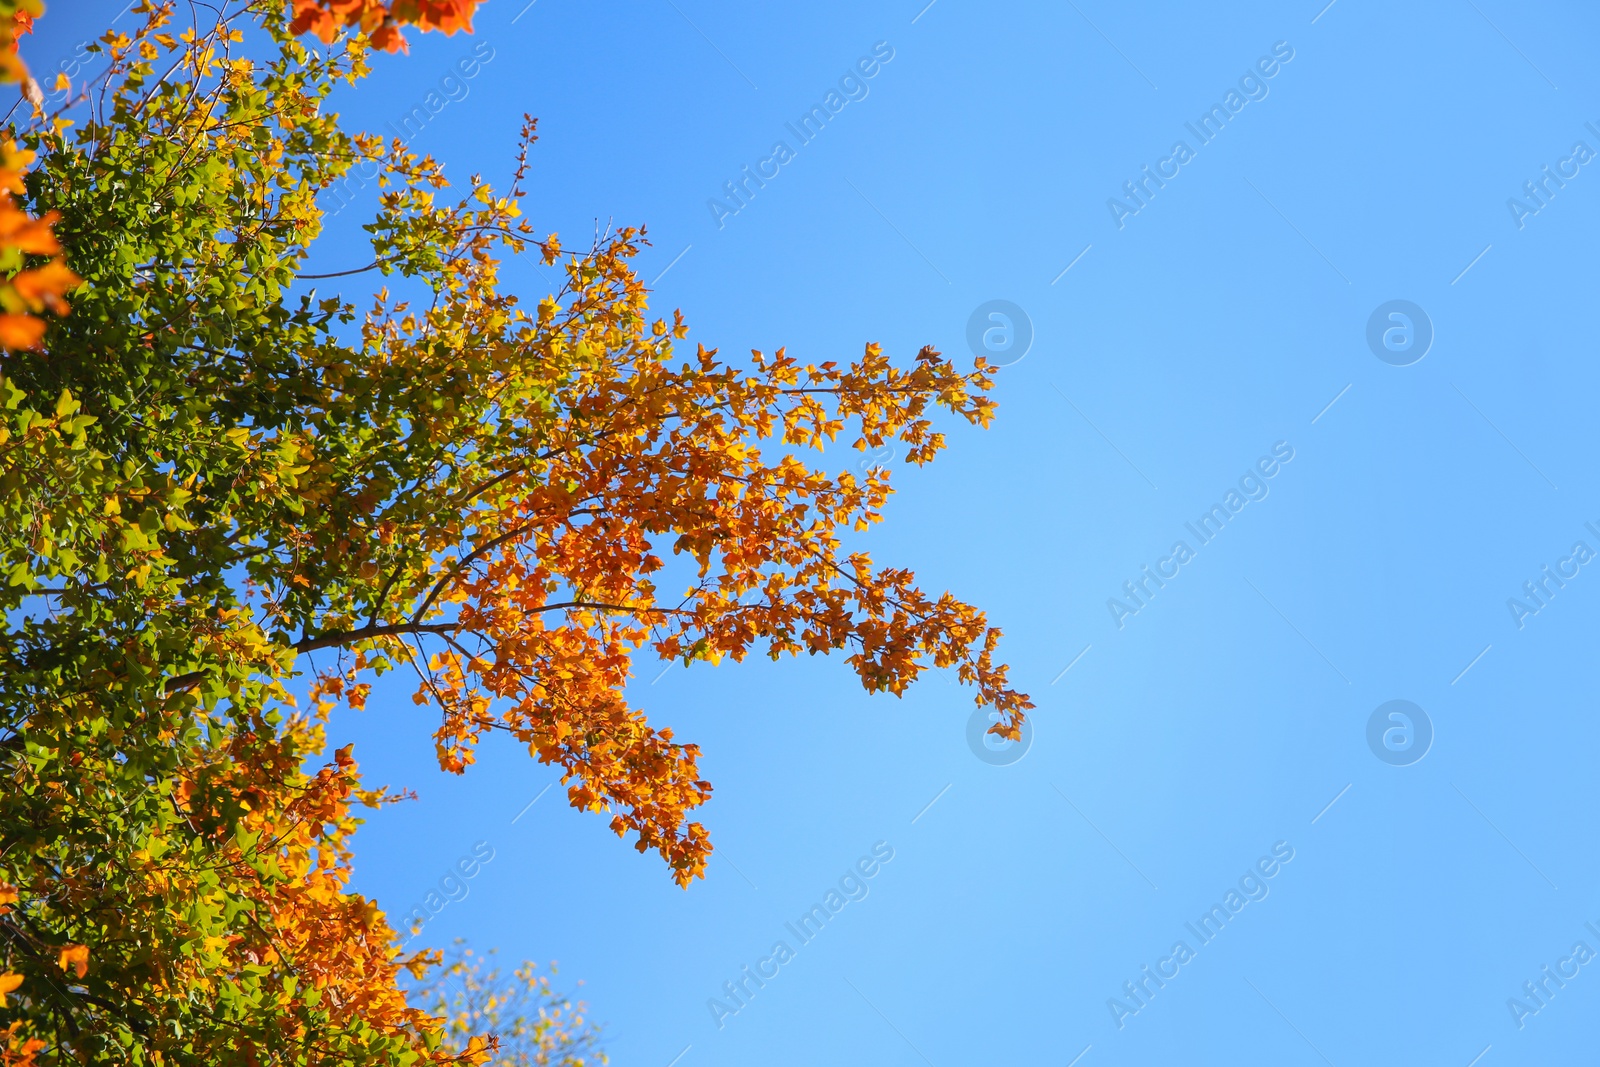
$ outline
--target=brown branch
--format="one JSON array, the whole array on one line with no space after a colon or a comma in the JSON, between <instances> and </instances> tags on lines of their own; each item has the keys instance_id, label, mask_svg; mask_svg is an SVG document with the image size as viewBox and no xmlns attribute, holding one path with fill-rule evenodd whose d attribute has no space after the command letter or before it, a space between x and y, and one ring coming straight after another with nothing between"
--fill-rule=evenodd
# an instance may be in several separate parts
<instances>
[{"instance_id":1,"label":"brown branch","mask_svg":"<svg viewBox=\"0 0 1600 1067\"><path fill-rule=\"evenodd\" d=\"M462 629L458 623L425 624L416 622L393 625L369 626L357 630L336 632L298 641L291 647L298 655L324 648L340 646L384 636L399 636L422 633L450 634Z\"/></svg>"}]
</instances>

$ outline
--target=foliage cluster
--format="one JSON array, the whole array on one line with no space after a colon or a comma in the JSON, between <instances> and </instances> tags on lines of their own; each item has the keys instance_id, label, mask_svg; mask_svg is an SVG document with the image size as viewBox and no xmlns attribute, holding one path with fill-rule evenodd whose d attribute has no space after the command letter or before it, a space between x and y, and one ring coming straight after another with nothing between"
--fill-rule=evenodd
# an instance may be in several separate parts
<instances>
[{"instance_id":1,"label":"foliage cluster","mask_svg":"<svg viewBox=\"0 0 1600 1067\"><path fill-rule=\"evenodd\" d=\"M513 976L536 1015L494 1016L496 981L459 956L442 972L464 982L464 998L419 1005L403 988L440 961L436 951L406 955L381 909L348 888L356 811L401 799L363 784L348 748L323 763L326 719L338 702L361 708L376 675L399 669L415 676L415 700L438 708L441 767L463 772L485 734L498 731L561 772L573 807L610 814L611 830L661 857L679 885L702 875L712 845L691 812L709 797L693 745L650 723L624 692L637 655L705 661L841 651L868 690L900 693L928 667L952 667L1013 737L1029 704L993 658L998 634L977 610L843 546L844 533L877 523L890 490L886 472L826 474L816 458L839 438L863 450L896 439L922 464L944 447L934 408L984 426L993 414L987 365L963 372L929 348L899 366L872 344L852 363L801 364L781 350L735 364L702 347L680 355L684 319L650 316L647 290L630 267L645 235L626 227L572 252L521 214L532 120L503 194L476 176L454 200L438 162L341 125L329 97L366 75L368 54L395 21L462 29L471 4L398 0L373 24L370 0L303 2L229 0L179 28L172 1L143 0L138 30L101 37L105 70L54 116L36 112L14 136L0 214L0 496L0 1015L7 1065L81 1060L143 1064L483 1063L502 1053L476 1026L535 1034L542 1062L577 1064L593 1042L583 1022L529 972ZM325 276L304 271L323 222L316 195L369 159L381 168L370 265ZM527 304L501 284L504 259L531 250L564 275L560 290ZM689 562L688 589L657 588L669 556ZM302 707L295 678L314 652L326 656ZM23 10L34 0L0 0L0 14ZM346 296L377 275L378 291Z\"/></svg>"}]
</instances>

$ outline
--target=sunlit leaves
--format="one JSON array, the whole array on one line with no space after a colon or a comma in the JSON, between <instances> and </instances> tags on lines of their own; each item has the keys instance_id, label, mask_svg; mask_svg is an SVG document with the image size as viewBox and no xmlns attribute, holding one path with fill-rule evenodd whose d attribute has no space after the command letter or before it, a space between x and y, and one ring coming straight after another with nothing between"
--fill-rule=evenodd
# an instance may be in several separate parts
<instances>
[{"instance_id":1,"label":"sunlit leaves","mask_svg":"<svg viewBox=\"0 0 1600 1067\"><path fill-rule=\"evenodd\" d=\"M292 0L294 13L292 28L294 33L311 33L330 43L342 29L354 29L370 35L373 45L387 52L408 51L408 45L400 27L408 23L426 30L439 30L447 34L462 30L471 31L471 18L479 0Z\"/></svg>"},{"instance_id":2,"label":"sunlit leaves","mask_svg":"<svg viewBox=\"0 0 1600 1067\"><path fill-rule=\"evenodd\" d=\"M599 1029L585 1019L585 1006L556 991L549 976L539 973L535 964L525 961L507 974L495 965L495 949L481 955L458 940L431 979L411 992L412 1000L444 1020L444 1045L466 1056L481 1056L486 1067L598 1067L609 1061L598 1049Z\"/></svg>"},{"instance_id":3,"label":"sunlit leaves","mask_svg":"<svg viewBox=\"0 0 1600 1067\"><path fill-rule=\"evenodd\" d=\"M355 811L400 798L363 787L350 749L323 756L325 717L341 702L381 715L373 680L398 669L440 717L434 740L441 767L464 772L490 733L560 770L571 806L593 813L686 885L706 870L711 835L693 816L710 796L696 744L649 720L628 694L642 670L838 652L868 691L900 695L927 669L949 668L1012 734L1029 705L994 658L999 634L975 608L872 560L860 535L880 521L891 490L885 471L852 472L857 451L900 442L910 463L928 462L946 445L941 426L990 422L990 366L960 368L931 349L812 363L780 350L733 360L686 341L684 318L654 313L633 264L646 235L624 226L573 248L535 229L521 200L535 128L528 122L506 187L473 177L455 194L436 161L339 126L329 93L360 78L391 17L448 30L449 6L333 0L294 8L266 1L190 9L191 24L173 26L174 4L141 4L123 30L104 36L103 92L74 125L42 117L18 135L15 208L0 312L30 317L0 365L0 874L17 896L0 907L0 968L29 1027L8 1035L14 1060L39 1036L52 1056L146 1064L483 1062L498 1051L404 999L400 976L427 974L433 954L404 955L379 905L348 890ZM327 205L358 166L377 171L370 260L307 268ZM559 279L536 294L511 293L501 275L522 255ZM55 309L70 285L71 315L32 319ZM290 694L311 673L307 707Z\"/></svg>"}]
</instances>

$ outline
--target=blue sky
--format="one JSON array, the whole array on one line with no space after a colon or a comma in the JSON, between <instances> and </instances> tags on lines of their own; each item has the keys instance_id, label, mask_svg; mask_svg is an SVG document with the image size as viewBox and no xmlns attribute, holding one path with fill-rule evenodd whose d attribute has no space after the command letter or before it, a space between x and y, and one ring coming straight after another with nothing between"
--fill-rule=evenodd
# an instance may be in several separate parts
<instances>
[{"instance_id":1,"label":"blue sky","mask_svg":"<svg viewBox=\"0 0 1600 1067\"><path fill-rule=\"evenodd\" d=\"M422 37L339 104L353 124L396 123L480 44L493 51L412 140L456 177L506 175L521 113L540 116L528 214L571 246L605 222L648 224L657 310L684 309L695 340L733 352L784 345L803 360L848 359L870 340L907 359L924 343L966 358L970 317L987 301L1008 300L1027 316L1032 347L1000 373L993 429L950 428L951 448L930 469L906 470L870 551L988 610L1018 683L1039 704L1022 758L983 761L966 744L971 696L935 675L902 700L865 695L841 661L639 669L630 698L699 746L716 796L702 812L718 849L706 881L680 892L661 866L562 804L555 773L492 743L466 777L443 776L432 761L431 717L395 688L335 724L372 781L417 789L421 800L377 815L358 837L358 887L403 914L479 841L494 855L423 931L561 965L589 1000L618 1065L1079 1063L1576 1063L1594 1043L1600 997L1600 862L1596 855L1594 627L1600 622L1600 490L1594 470L1594 242L1600 229L1600 90L1590 52L1600 12L1572 2L1525 8L1499 0L1198 5L900 3L756 5L690 0L594 4L494 0L469 38ZM44 67L119 7L58 2L31 55ZM321 270L362 262L359 201L330 224ZM853 896L803 945L787 928L845 880ZM723 989L748 967L777 970L738 1010ZM833 93L841 106L806 144L788 128ZM743 205L726 197L745 166L771 175ZM548 285L531 261L507 273L535 299ZM1217 904L1229 920L1208 942L1191 929ZM1228 519L1208 541L1189 530L1217 504Z\"/></svg>"}]
</instances>

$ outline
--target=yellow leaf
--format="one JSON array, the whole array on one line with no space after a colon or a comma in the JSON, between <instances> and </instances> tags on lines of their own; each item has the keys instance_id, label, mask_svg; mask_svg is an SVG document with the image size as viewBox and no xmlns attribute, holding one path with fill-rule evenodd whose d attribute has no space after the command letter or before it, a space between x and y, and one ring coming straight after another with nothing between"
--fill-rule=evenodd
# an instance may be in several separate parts
<instances>
[{"instance_id":1,"label":"yellow leaf","mask_svg":"<svg viewBox=\"0 0 1600 1067\"><path fill-rule=\"evenodd\" d=\"M84 945L72 945L59 951L58 962L63 971L71 969L75 970L77 977L81 978L86 975L88 964L88 948Z\"/></svg>"},{"instance_id":2,"label":"yellow leaf","mask_svg":"<svg viewBox=\"0 0 1600 1067\"><path fill-rule=\"evenodd\" d=\"M6 1005L6 994L18 989L22 982L22 976L12 973L0 974L0 1008Z\"/></svg>"}]
</instances>

